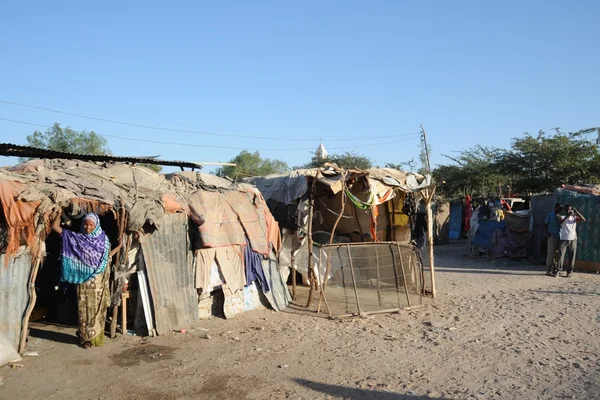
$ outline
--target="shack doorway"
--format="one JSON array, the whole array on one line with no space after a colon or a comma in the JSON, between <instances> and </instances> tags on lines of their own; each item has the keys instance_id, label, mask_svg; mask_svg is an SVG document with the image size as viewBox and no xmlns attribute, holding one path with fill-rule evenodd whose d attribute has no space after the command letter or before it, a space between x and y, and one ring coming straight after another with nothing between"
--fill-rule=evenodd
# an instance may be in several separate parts
<instances>
[{"instance_id":1,"label":"shack doorway","mask_svg":"<svg viewBox=\"0 0 600 400\"><path fill-rule=\"evenodd\" d=\"M29 321L77 327L77 285L60 281L61 272L60 268L61 238L56 232L52 231L48 235L45 241L46 249L46 256L41 265L35 281L36 299L35 307ZM101 226L109 238L113 248L118 244L118 228L117 221L112 211L99 216ZM80 213L76 218L69 218L63 215L63 229L68 229L76 232L80 231L84 213Z\"/></svg>"}]
</instances>

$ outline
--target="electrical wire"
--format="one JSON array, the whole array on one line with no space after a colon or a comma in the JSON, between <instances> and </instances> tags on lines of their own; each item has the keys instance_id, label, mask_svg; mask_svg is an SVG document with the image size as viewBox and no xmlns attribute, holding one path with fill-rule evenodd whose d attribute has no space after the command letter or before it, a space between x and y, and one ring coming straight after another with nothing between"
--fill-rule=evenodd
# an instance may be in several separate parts
<instances>
[{"instance_id":1,"label":"electrical wire","mask_svg":"<svg viewBox=\"0 0 600 400\"><path fill-rule=\"evenodd\" d=\"M314 148L265 148L243 147L235 147L214 145L177 142L135 138L131 137L108 134L104 134L95 132L99 136L129 141L142 142L164 145L171 145L189 147L226 149L231 150L244 150L267 151L314 151ZM344 150L375 146L399 143L399 142L416 139L414 138L405 138L386 142L371 143L358 145L329 148L331 150ZM0 120L15 123L45 128L52 128L52 126L45 125L28 122L0 117ZM81 133L80 131L72 130L76 132Z\"/></svg>"},{"instance_id":2,"label":"electrical wire","mask_svg":"<svg viewBox=\"0 0 600 400\"><path fill-rule=\"evenodd\" d=\"M96 117L75 113L38 106L4 100L0 99L0 103L40 110L50 112L71 116L115 124L128 126L159 131L166 131L182 133L191 133L219 137L226 137L265 140L280 141L312 142L317 141L323 141L322 138L296 138L285 135L278 137L243 135L239 135L202 131L182 129L159 127L151 125L139 124ZM345 141L368 140L386 139L411 136L419 134L421 132L413 132L413 133L379 136L373 136L357 138L326 138L328 142L337 141Z\"/></svg>"}]
</instances>

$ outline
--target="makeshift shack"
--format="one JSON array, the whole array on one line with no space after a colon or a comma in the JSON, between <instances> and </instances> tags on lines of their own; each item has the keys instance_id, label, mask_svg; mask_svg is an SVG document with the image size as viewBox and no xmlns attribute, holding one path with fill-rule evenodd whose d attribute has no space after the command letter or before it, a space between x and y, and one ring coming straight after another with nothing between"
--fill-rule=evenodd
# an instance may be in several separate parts
<instances>
[{"instance_id":1,"label":"makeshift shack","mask_svg":"<svg viewBox=\"0 0 600 400\"><path fill-rule=\"evenodd\" d=\"M575 268L577 271L600 272L600 185L564 185L560 188L556 189L555 193L556 201L563 205L569 204L576 208L586 219L586 223L577 223L577 250Z\"/></svg>"},{"instance_id":2,"label":"makeshift shack","mask_svg":"<svg viewBox=\"0 0 600 400\"><path fill-rule=\"evenodd\" d=\"M530 214L530 210L509 211L499 203L493 204L485 204L474 210L469 222L470 228L468 234L468 240L469 252L472 257L484 254L490 257L507 257L515 259L527 258L530 239L530 232L532 228Z\"/></svg>"},{"instance_id":3,"label":"makeshift shack","mask_svg":"<svg viewBox=\"0 0 600 400\"><path fill-rule=\"evenodd\" d=\"M51 223L59 214L69 229L78 229L82 216L89 211L99 213L102 226L114 247L119 241L124 245L111 264L111 336L116 333L120 308L122 334L129 329L150 334L161 334L188 326L197 319L214 315L231 317L241 312L267 306L279 311L291 301L286 284L288 269L279 269L278 258L281 247L280 231L261 194L253 187L198 173L172 174L168 179L148 169L108 160L93 162L76 160L76 155L66 153L71 159L39 159L0 170L0 330L21 353L25 349L29 320L47 318L62 322L73 322L75 297L73 287L59 282L60 238L50 230Z\"/></svg>"},{"instance_id":4,"label":"makeshift shack","mask_svg":"<svg viewBox=\"0 0 600 400\"><path fill-rule=\"evenodd\" d=\"M397 273L390 284L400 291L398 280L405 275L411 275L422 284L420 252L416 253L410 262L411 271L397 272L391 264L402 262L402 254L413 253L410 234L415 231L429 234L429 253L432 260L433 246L433 221L430 204L435 188L429 176L425 177L417 174L408 174L394 169L344 170L327 163L324 168L296 170L286 174L250 178L245 181L254 184L262 194L283 231L283 246L280 258L281 266L289 266L292 271L292 291L296 292L296 271L300 273L306 283L310 283L311 290L307 303L311 303L313 291L335 278L345 266L352 264L352 252L356 251L364 259L366 254L373 254L372 262L379 260L375 252L359 249L358 243L366 250L370 244L393 243L384 250L392 274ZM421 200L426 206L429 218L416 218ZM435 293L433 262L431 265L431 292ZM376 278L367 274L361 278L365 281ZM364 269L375 269L379 267L365 264ZM339 252L341 247L345 248L343 257ZM361 277L354 277L352 283L359 281ZM401 244L402 248L396 247L395 243ZM361 269L357 264L352 269ZM339 255L333 257L332 252Z\"/></svg>"}]
</instances>

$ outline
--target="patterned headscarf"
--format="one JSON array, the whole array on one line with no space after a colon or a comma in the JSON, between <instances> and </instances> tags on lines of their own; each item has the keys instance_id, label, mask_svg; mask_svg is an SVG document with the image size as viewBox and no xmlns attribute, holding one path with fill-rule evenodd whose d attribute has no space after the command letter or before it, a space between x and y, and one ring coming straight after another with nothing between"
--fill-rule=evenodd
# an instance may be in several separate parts
<instances>
[{"instance_id":1,"label":"patterned headscarf","mask_svg":"<svg viewBox=\"0 0 600 400\"><path fill-rule=\"evenodd\" d=\"M63 230L62 237L63 241L62 248L62 264L61 281L77 284L84 283L94 278L103 272L107 266L111 247L109 239L105 233L101 228L99 218L96 214L91 213L84 216L83 221L90 219L94 222L96 226L93 232L89 234L85 233L82 223L81 233L74 232L69 230Z\"/></svg>"}]
</instances>

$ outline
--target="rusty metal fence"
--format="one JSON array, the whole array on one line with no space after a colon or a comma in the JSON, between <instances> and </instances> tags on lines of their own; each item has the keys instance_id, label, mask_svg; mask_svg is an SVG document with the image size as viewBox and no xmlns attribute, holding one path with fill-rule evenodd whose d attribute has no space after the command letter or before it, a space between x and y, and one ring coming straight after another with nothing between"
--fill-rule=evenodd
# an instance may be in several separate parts
<instances>
[{"instance_id":1,"label":"rusty metal fence","mask_svg":"<svg viewBox=\"0 0 600 400\"><path fill-rule=\"evenodd\" d=\"M413 246L397 242L380 242L376 243L358 243L325 245L321 247L318 256L321 263L327 265L325 271L318 269L319 281L323 283L319 300L319 309L323 309L321 302L332 316L364 315L396 311L402 308L418 306L422 304L423 288L423 270L419 251Z\"/></svg>"}]
</instances>

